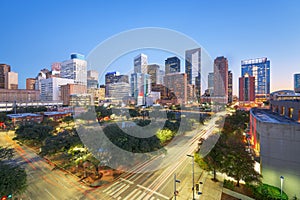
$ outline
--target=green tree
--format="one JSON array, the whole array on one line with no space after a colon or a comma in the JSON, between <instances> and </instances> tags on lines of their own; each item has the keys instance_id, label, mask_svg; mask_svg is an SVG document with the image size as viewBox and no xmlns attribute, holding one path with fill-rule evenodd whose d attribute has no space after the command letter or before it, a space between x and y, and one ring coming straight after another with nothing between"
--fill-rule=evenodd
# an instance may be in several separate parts
<instances>
[{"instance_id":1,"label":"green tree","mask_svg":"<svg viewBox=\"0 0 300 200\"><path fill-rule=\"evenodd\" d=\"M62 121L68 124L69 127L69 124L73 121L74 121L73 117L71 116L67 116L65 117L64 117Z\"/></svg>"},{"instance_id":2,"label":"green tree","mask_svg":"<svg viewBox=\"0 0 300 200\"><path fill-rule=\"evenodd\" d=\"M27 177L26 173L24 169L17 165L11 164L6 163L6 161L12 158L14 153L13 149L0 147L0 194L8 195L9 194L20 194L25 191L25 190L27 186L27 181L26 177Z\"/></svg>"}]
</instances>

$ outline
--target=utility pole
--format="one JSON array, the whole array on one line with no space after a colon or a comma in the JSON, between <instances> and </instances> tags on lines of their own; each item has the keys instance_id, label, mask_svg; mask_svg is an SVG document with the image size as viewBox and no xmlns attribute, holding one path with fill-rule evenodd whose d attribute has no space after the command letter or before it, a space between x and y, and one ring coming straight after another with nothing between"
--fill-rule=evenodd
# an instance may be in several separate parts
<instances>
[{"instance_id":1,"label":"utility pole","mask_svg":"<svg viewBox=\"0 0 300 200\"><path fill-rule=\"evenodd\" d=\"M177 197L178 192L176 188L176 183L180 183L180 180L177 180L176 177L176 172L174 175L174 200L176 200L176 195Z\"/></svg>"}]
</instances>

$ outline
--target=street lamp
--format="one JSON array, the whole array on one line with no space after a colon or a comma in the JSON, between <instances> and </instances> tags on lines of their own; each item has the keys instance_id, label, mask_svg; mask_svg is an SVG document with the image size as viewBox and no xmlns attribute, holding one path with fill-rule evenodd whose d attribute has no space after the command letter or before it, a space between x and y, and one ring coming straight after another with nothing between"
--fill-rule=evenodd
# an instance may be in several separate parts
<instances>
[{"instance_id":1,"label":"street lamp","mask_svg":"<svg viewBox=\"0 0 300 200\"><path fill-rule=\"evenodd\" d=\"M283 183L284 177L282 176L280 176L281 184L281 194L280 192L281 196L281 200L282 198Z\"/></svg>"},{"instance_id":2,"label":"street lamp","mask_svg":"<svg viewBox=\"0 0 300 200\"><path fill-rule=\"evenodd\" d=\"M176 183L181 183L179 182L181 181L176 179L176 174L174 174L174 200L176 200L176 195L177 197L178 191L176 189Z\"/></svg>"},{"instance_id":3,"label":"street lamp","mask_svg":"<svg viewBox=\"0 0 300 200\"><path fill-rule=\"evenodd\" d=\"M194 157L195 156L191 155L188 154L187 156L192 158L192 186L193 200L195 200L194 187Z\"/></svg>"}]
</instances>

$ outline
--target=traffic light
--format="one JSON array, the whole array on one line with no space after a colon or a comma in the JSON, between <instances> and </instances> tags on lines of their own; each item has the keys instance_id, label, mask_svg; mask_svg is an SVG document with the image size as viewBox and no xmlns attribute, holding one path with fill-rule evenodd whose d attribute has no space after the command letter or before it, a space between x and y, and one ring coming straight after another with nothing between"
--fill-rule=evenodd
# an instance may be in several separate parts
<instances>
[{"instance_id":1,"label":"traffic light","mask_svg":"<svg viewBox=\"0 0 300 200\"><path fill-rule=\"evenodd\" d=\"M10 194L6 197L8 198L12 198L12 194Z\"/></svg>"},{"instance_id":2,"label":"traffic light","mask_svg":"<svg viewBox=\"0 0 300 200\"><path fill-rule=\"evenodd\" d=\"M7 195L3 196L2 195L1 200L7 200L7 196L5 196Z\"/></svg>"},{"instance_id":3,"label":"traffic light","mask_svg":"<svg viewBox=\"0 0 300 200\"><path fill-rule=\"evenodd\" d=\"M196 191L199 191L199 184L194 185L196 186Z\"/></svg>"}]
</instances>

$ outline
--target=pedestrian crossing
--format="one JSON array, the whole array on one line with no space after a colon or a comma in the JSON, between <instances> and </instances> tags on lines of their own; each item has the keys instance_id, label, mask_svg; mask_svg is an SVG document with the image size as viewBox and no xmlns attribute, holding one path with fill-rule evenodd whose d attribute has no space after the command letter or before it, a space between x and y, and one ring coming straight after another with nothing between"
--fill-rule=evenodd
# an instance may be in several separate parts
<instances>
[{"instance_id":1,"label":"pedestrian crossing","mask_svg":"<svg viewBox=\"0 0 300 200\"><path fill-rule=\"evenodd\" d=\"M153 192L151 196L149 198L150 189L143 187L138 186L140 185L135 185L132 183L127 181L119 180L103 190L103 193L105 193L111 197L111 199L124 200L146 200L144 199L151 200L165 200L170 198L156 192ZM166 198L161 198L164 197Z\"/></svg>"}]
</instances>

